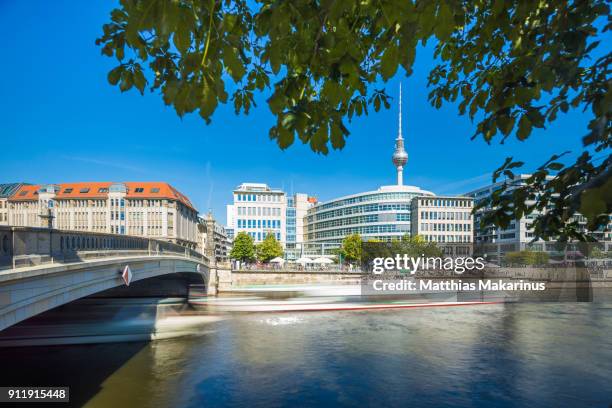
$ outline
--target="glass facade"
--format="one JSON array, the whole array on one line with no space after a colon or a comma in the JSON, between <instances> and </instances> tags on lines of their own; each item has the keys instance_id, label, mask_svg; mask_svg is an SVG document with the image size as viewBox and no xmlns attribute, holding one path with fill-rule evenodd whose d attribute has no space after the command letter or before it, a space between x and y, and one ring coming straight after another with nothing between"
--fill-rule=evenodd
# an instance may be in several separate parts
<instances>
[{"instance_id":1,"label":"glass facade","mask_svg":"<svg viewBox=\"0 0 612 408\"><path fill-rule=\"evenodd\" d=\"M357 233L361 235L364 240L373 239L388 241L411 233L411 204L414 197L433 196L433 193L410 186L387 186L373 192L367 192L337 199L315 206L308 211L306 222L307 239L308 243L332 243L339 244L348 235Z\"/></svg>"},{"instance_id":2,"label":"glass facade","mask_svg":"<svg viewBox=\"0 0 612 408\"><path fill-rule=\"evenodd\" d=\"M295 201L294 197L287 197L286 222L286 244L287 248L294 248L296 241L296 214Z\"/></svg>"}]
</instances>

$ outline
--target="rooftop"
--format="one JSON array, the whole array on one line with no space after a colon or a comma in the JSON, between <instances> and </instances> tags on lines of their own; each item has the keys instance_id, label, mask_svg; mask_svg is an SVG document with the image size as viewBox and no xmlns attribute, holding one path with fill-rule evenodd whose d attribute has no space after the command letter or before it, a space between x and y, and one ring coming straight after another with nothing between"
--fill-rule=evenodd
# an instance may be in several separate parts
<instances>
[{"instance_id":1,"label":"rooftop","mask_svg":"<svg viewBox=\"0 0 612 408\"><path fill-rule=\"evenodd\" d=\"M241 183L233 192L262 192L269 193L284 194L283 190L278 189L274 189L270 188L267 184L263 183Z\"/></svg>"},{"instance_id":2,"label":"rooftop","mask_svg":"<svg viewBox=\"0 0 612 408\"><path fill-rule=\"evenodd\" d=\"M55 199L107 198L110 186L123 185L126 189L126 197L130 199L138 198L149 199L167 199L179 201L193 210L197 211L188 198L168 183L162 182L125 182L121 183L107 182L79 182L77 183L70 183L39 185L22 185L13 194L10 198L11 201L28 201L37 200L39 193L50 192L55 192Z\"/></svg>"},{"instance_id":3,"label":"rooftop","mask_svg":"<svg viewBox=\"0 0 612 408\"><path fill-rule=\"evenodd\" d=\"M9 183L5 184L0 184L0 198L8 198L12 196L22 185L27 184L25 183Z\"/></svg>"}]
</instances>

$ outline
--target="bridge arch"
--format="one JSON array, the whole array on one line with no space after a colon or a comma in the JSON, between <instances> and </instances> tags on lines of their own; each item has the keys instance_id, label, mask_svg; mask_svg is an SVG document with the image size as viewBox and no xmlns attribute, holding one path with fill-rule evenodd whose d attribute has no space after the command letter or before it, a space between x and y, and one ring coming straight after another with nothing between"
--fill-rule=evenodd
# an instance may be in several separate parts
<instances>
[{"instance_id":1,"label":"bridge arch","mask_svg":"<svg viewBox=\"0 0 612 408\"><path fill-rule=\"evenodd\" d=\"M204 262L176 255L142 256L94 260L68 264L50 265L46 268L19 268L7 274L0 275L0 330L43 312L68 303L78 299L119 287L125 287L124 292L129 293L130 287L140 281L159 276L178 274L189 274L195 276L199 282L207 287L210 279L208 266ZM121 273L127 265L131 269L132 275L131 285L127 287L121 275Z\"/></svg>"}]
</instances>

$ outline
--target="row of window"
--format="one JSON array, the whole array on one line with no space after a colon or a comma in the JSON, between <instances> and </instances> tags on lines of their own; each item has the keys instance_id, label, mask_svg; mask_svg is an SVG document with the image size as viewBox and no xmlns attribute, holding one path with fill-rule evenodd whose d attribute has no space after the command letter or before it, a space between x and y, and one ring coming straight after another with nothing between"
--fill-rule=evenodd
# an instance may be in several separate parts
<instances>
[{"instance_id":1,"label":"row of window","mask_svg":"<svg viewBox=\"0 0 612 408\"><path fill-rule=\"evenodd\" d=\"M278 194L236 194L236 201L260 202L282 202L282 195Z\"/></svg>"},{"instance_id":2,"label":"row of window","mask_svg":"<svg viewBox=\"0 0 612 408\"><path fill-rule=\"evenodd\" d=\"M105 187L101 187L97 189L97 193L108 193L110 188ZM92 188L86 187L82 187L84 188L79 189L79 193L85 194L90 192ZM64 188L63 194L70 194L74 192L74 188ZM134 193L144 193L145 189L142 187L138 187L134 189ZM153 187L148 190L152 193L159 193L160 189L157 187ZM24 196L27 191L24 191L19 194Z\"/></svg>"},{"instance_id":3,"label":"row of window","mask_svg":"<svg viewBox=\"0 0 612 408\"><path fill-rule=\"evenodd\" d=\"M421 223L420 226L421 231L428 231L451 232L471 232L471 224L456 224L434 223Z\"/></svg>"},{"instance_id":4,"label":"row of window","mask_svg":"<svg viewBox=\"0 0 612 408\"><path fill-rule=\"evenodd\" d=\"M384 224L382 225L370 225L355 227L342 228L325 231L321 231L313 233L309 233L309 239L318 239L336 237L342 238L348 235L355 234L365 235L366 234L389 233L410 233L411 229L410 225L404 224Z\"/></svg>"},{"instance_id":5,"label":"row of window","mask_svg":"<svg viewBox=\"0 0 612 408\"><path fill-rule=\"evenodd\" d=\"M110 214L110 219L113 220L125 220L125 215L124 211L111 211Z\"/></svg>"},{"instance_id":6,"label":"row of window","mask_svg":"<svg viewBox=\"0 0 612 408\"><path fill-rule=\"evenodd\" d=\"M470 212L457 212L435 211L420 211L421 219L426 220L469 220L472 218Z\"/></svg>"},{"instance_id":7,"label":"row of window","mask_svg":"<svg viewBox=\"0 0 612 408\"><path fill-rule=\"evenodd\" d=\"M247 234L251 236L255 241L261 241L265 239L269 234L273 234L278 241L280 241L281 237L279 232L274 233L270 232L263 232L265 233L259 232L247 232Z\"/></svg>"},{"instance_id":8,"label":"row of window","mask_svg":"<svg viewBox=\"0 0 612 408\"><path fill-rule=\"evenodd\" d=\"M471 235L424 235L425 240L429 242L454 243L468 243L472 241Z\"/></svg>"},{"instance_id":9,"label":"row of window","mask_svg":"<svg viewBox=\"0 0 612 408\"><path fill-rule=\"evenodd\" d=\"M125 234L125 226L121 225L122 226L117 226L111 225L111 233L118 234Z\"/></svg>"},{"instance_id":10,"label":"row of window","mask_svg":"<svg viewBox=\"0 0 612 408\"><path fill-rule=\"evenodd\" d=\"M309 226L309 229L317 230L341 226L363 224L382 222L409 222L411 218L409 212L405 213L397 213L375 214L343 218L315 223Z\"/></svg>"},{"instance_id":11,"label":"row of window","mask_svg":"<svg viewBox=\"0 0 612 408\"><path fill-rule=\"evenodd\" d=\"M308 216L308 222L318 221L321 220L338 217L361 213L378 212L403 211L410 211L411 207L410 204L403 204L399 203L389 204L381 204L378 203L374 204L368 204L353 206L347 208L332 210L320 213L313 214Z\"/></svg>"},{"instance_id":12,"label":"row of window","mask_svg":"<svg viewBox=\"0 0 612 408\"><path fill-rule=\"evenodd\" d=\"M427 199L419 199L419 203L424 206L447 207L471 207L471 200L449 199L435 198Z\"/></svg>"},{"instance_id":13,"label":"row of window","mask_svg":"<svg viewBox=\"0 0 612 408\"><path fill-rule=\"evenodd\" d=\"M251 229L256 228L270 228L277 229L281 228L281 220L259 219L258 220L252 219L238 219L237 224L238 228L247 228Z\"/></svg>"},{"instance_id":14,"label":"row of window","mask_svg":"<svg viewBox=\"0 0 612 408\"><path fill-rule=\"evenodd\" d=\"M342 200L335 201L314 207L314 211L320 211L328 209L362 202L375 201L403 200L410 201L415 197L421 196L419 195L421 194L405 192L395 192L391 193L377 193L358 196Z\"/></svg>"},{"instance_id":15,"label":"row of window","mask_svg":"<svg viewBox=\"0 0 612 408\"><path fill-rule=\"evenodd\" d=\"M237 215L242 216L281 216L281 207L257 207L247 206L249 207L237 206Z\"/></svg>"}]
</instances>

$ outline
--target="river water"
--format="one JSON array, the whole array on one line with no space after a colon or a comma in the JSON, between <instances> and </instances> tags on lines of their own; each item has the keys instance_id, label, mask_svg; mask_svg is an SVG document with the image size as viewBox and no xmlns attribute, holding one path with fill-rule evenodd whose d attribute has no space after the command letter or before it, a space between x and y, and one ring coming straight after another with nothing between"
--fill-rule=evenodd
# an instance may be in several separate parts
<instances>
[{"instance_id":1,"label":"river water","mask_svg":"<svg viewBox=\"0 0 612 408\"><path fill-rule=\"evenodd\" d=\"M199 330L197 334L146 343L130 343L12 348L0 350L2 385L70 385L71 405L93 407L218 407L338 406L457 407L609 407L612 402L612 304L560 304L505 304L395 310L229 314Z\"/></svg>"}]
</instances>

